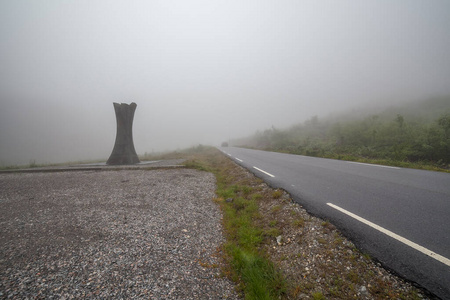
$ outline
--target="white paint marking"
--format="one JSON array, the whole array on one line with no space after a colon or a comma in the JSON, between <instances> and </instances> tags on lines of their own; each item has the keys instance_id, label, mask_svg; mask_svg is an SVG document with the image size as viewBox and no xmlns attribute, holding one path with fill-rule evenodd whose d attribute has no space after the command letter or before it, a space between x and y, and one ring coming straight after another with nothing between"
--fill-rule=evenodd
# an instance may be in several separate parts
<instances>
[{"instance_id":1,"label":"white paint marking","mask_svg":"<svg viewBox=\"0 0 450 300\"><path fill-rule=\"evenodd\" d=\"M371 227L395 239L419 251L430 257L435 259L444 264L450 267L450 259L442 256L426 248L415 243L384 228L369 221L350 212L331 203L326 204L338 210Z\"/></svg>"},{"instance_id":2,"label":"white paint marking","mask_svg":"<svg viewBox=\"0 0 450 300\"><path fill-rule=\"evenodd\" d=\"M253 167L253 168L271 177L275 177L275 176L265 171L254 166Z\"/></svg>"},{"instance_id":3,"label":"white paint marking","mask_svg":"<svg viewBox=\"0 0 450 300\"><path fill-rule=\"evenodd\" d=\"M236 157L234 158L240 162L242 162L244 161Z\"/></svg>"},{"instance_id":4,"label":"white paint marking","mask_svg":"<svg viewBox=\"0 0 450 300\"><path fill-rule=\"evenodd\" d=\"M226 153L227 155L231 157L233 155Z\"/></svg>"},{"instance_id":5,"label":"white paint marking","mask_svg":"<svg viewBox=\"0 0 450 300\"><path fill-rule=\"evenodd\" d=\"M381 167L395 169L400 169L402 168L389 166L381 165L372 164L364 163L356 162L346 161L349 163L358 164L370 166Z\"/></svg>"}]
</instances>

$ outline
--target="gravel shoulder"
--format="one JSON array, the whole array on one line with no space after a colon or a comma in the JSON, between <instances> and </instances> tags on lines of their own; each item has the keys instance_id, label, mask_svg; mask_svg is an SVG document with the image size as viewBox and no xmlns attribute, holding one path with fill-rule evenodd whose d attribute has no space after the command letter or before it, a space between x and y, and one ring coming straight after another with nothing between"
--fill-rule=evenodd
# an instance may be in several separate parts
<instances>
[{"instance_id":1,"label":"gravel shoulder","mask_svg":"<svg viewBox=\"0 0 450 300\"><path fill-rule=\"evenodd\" d=\"M290 195L282 190L275 190L240 166L223 156L229 163L226 167L230 185L247 187L241 188L238 197L253 198L257 195L260 217L254 220L262 230L264 238L261 247L284 277L287 284L286 292L282 299L363 299L367 300L388 299L411 299L420 300L437 298L413 284L402 279L385 269L382 265L363 253L334 226L329 222L310 215L302 206L294 202ZM232 199L222 201L233 203Z\"/></svg>"},{"instance_id":2,"label":"gravel shoulder","mask_svg":"<svg viewBox=\"0 0 450 300\"><path fill-rule=\"evenodd\" d=\"M214 203L215 179L213 174L189 169L162 169L158 170L130 170L0 174L0 276L0 298L24 299L29 298L48 299L97 298L194 299L239 299L233 283L221 275L220 268L222 261L221 247L223 239L220 208Z\"/></svg>"}]
</instances>

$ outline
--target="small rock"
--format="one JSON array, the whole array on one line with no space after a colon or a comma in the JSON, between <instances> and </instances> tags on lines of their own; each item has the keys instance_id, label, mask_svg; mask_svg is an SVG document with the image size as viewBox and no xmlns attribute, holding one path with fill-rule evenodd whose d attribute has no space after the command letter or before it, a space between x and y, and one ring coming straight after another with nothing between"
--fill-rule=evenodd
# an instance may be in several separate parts
<instances>
[{"instance_id":1,"label":"small rock","mask_svg":"<svg viewBox=\"0 0 450 300\"><path fill-rule=\"evenodd\" d=\"M366 287L365 286L361 286L361 289L360 287L359 292L363 295L367 295L369 294Z\"/></svg>"},{"instance_id":2,"label":"small rock","mask_svg":"<svg viewBox=\"0 0 450 300\"><path fill-rule=\"evenodd\" d=\"M225 201L229 203L231 203L233 200L233 198L227 198Z\"/></svg>"},{"instance_id":3,"label":"small rock","mask_svg":"<svg viewBox=\"0 0 450 300\"><path fill-rule=\"evenodd\" d=\"M283 244L281 242L282 238L281 234L280 236L277 236L276 239L277 244L279 245Z\"/></svg>"}]
</instances>

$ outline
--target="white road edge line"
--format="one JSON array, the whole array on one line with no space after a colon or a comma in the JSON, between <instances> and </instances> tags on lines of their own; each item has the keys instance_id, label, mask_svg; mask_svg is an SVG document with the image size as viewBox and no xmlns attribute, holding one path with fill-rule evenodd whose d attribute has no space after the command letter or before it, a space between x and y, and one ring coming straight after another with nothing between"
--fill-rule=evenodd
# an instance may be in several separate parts
<instances>
[{"instance_id":1,"label":"white road edge line","mask_svg":"<svg viewBox=\"0 0 450 300\"><path fill-rule=\"evenodd\" d=\"M244 161L236 157L234 158L240 162L242 162Z\"/></svg>"},{"instance_id":2,"label":"white road edge line","mask_svg":"<svg viewBox=\"0 0 450 300\"><path fill-rule=\"evenodd\" d=\"M349 163L358 164L370 166L380 167L389 168L396 169L400 169L402 168L390 166L380 165L374 164L364 163L356 162L346 161Z\"/></svg>"},{"instance_id":3,"label":"white road edge line","mask_svg":"<svg viewBox=\"0 0 450 300\"><path fill-rule=\"evenodd\" d=\"M265 171L254 166L253 167L253 168L271 177L275 177L275 176Z\"/></svg>"},{"instance_id":4,"label":"white road edge line","mask_svg":"<svg viewBox=\"0 0 450 300\"><path fill-rule=\"evenodd\" d=\"M428 256L437 260L445 265L450 266L450 259L442 256L430 250L411 241L388 230L365 219L354 214L342 208L331 203L326 204L357 220L383 233L423 253Z\"/></svg>"}]
</instances>

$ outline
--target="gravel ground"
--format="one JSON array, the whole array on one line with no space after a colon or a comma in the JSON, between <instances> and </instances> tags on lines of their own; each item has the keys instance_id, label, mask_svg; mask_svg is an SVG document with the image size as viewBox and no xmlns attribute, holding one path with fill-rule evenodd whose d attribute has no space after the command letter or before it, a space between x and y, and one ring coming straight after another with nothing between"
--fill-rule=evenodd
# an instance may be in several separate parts
<instances>
[{"instance_id":1,"label":"gravel ground","mask_svg":"<svg viewBox=\"0 0 450 300\"><path fill-rule=\"evenodd\" d=\"M219 246L225 241L222 232L220 210L214 202L215 178L209 173L186 169L166 170L138 170L0 174L0 299L68 299L72 298L123 299L137 298L154 299L238 299L234 285L220 274L221 254Z\"/></svg>"}]
</instances>

